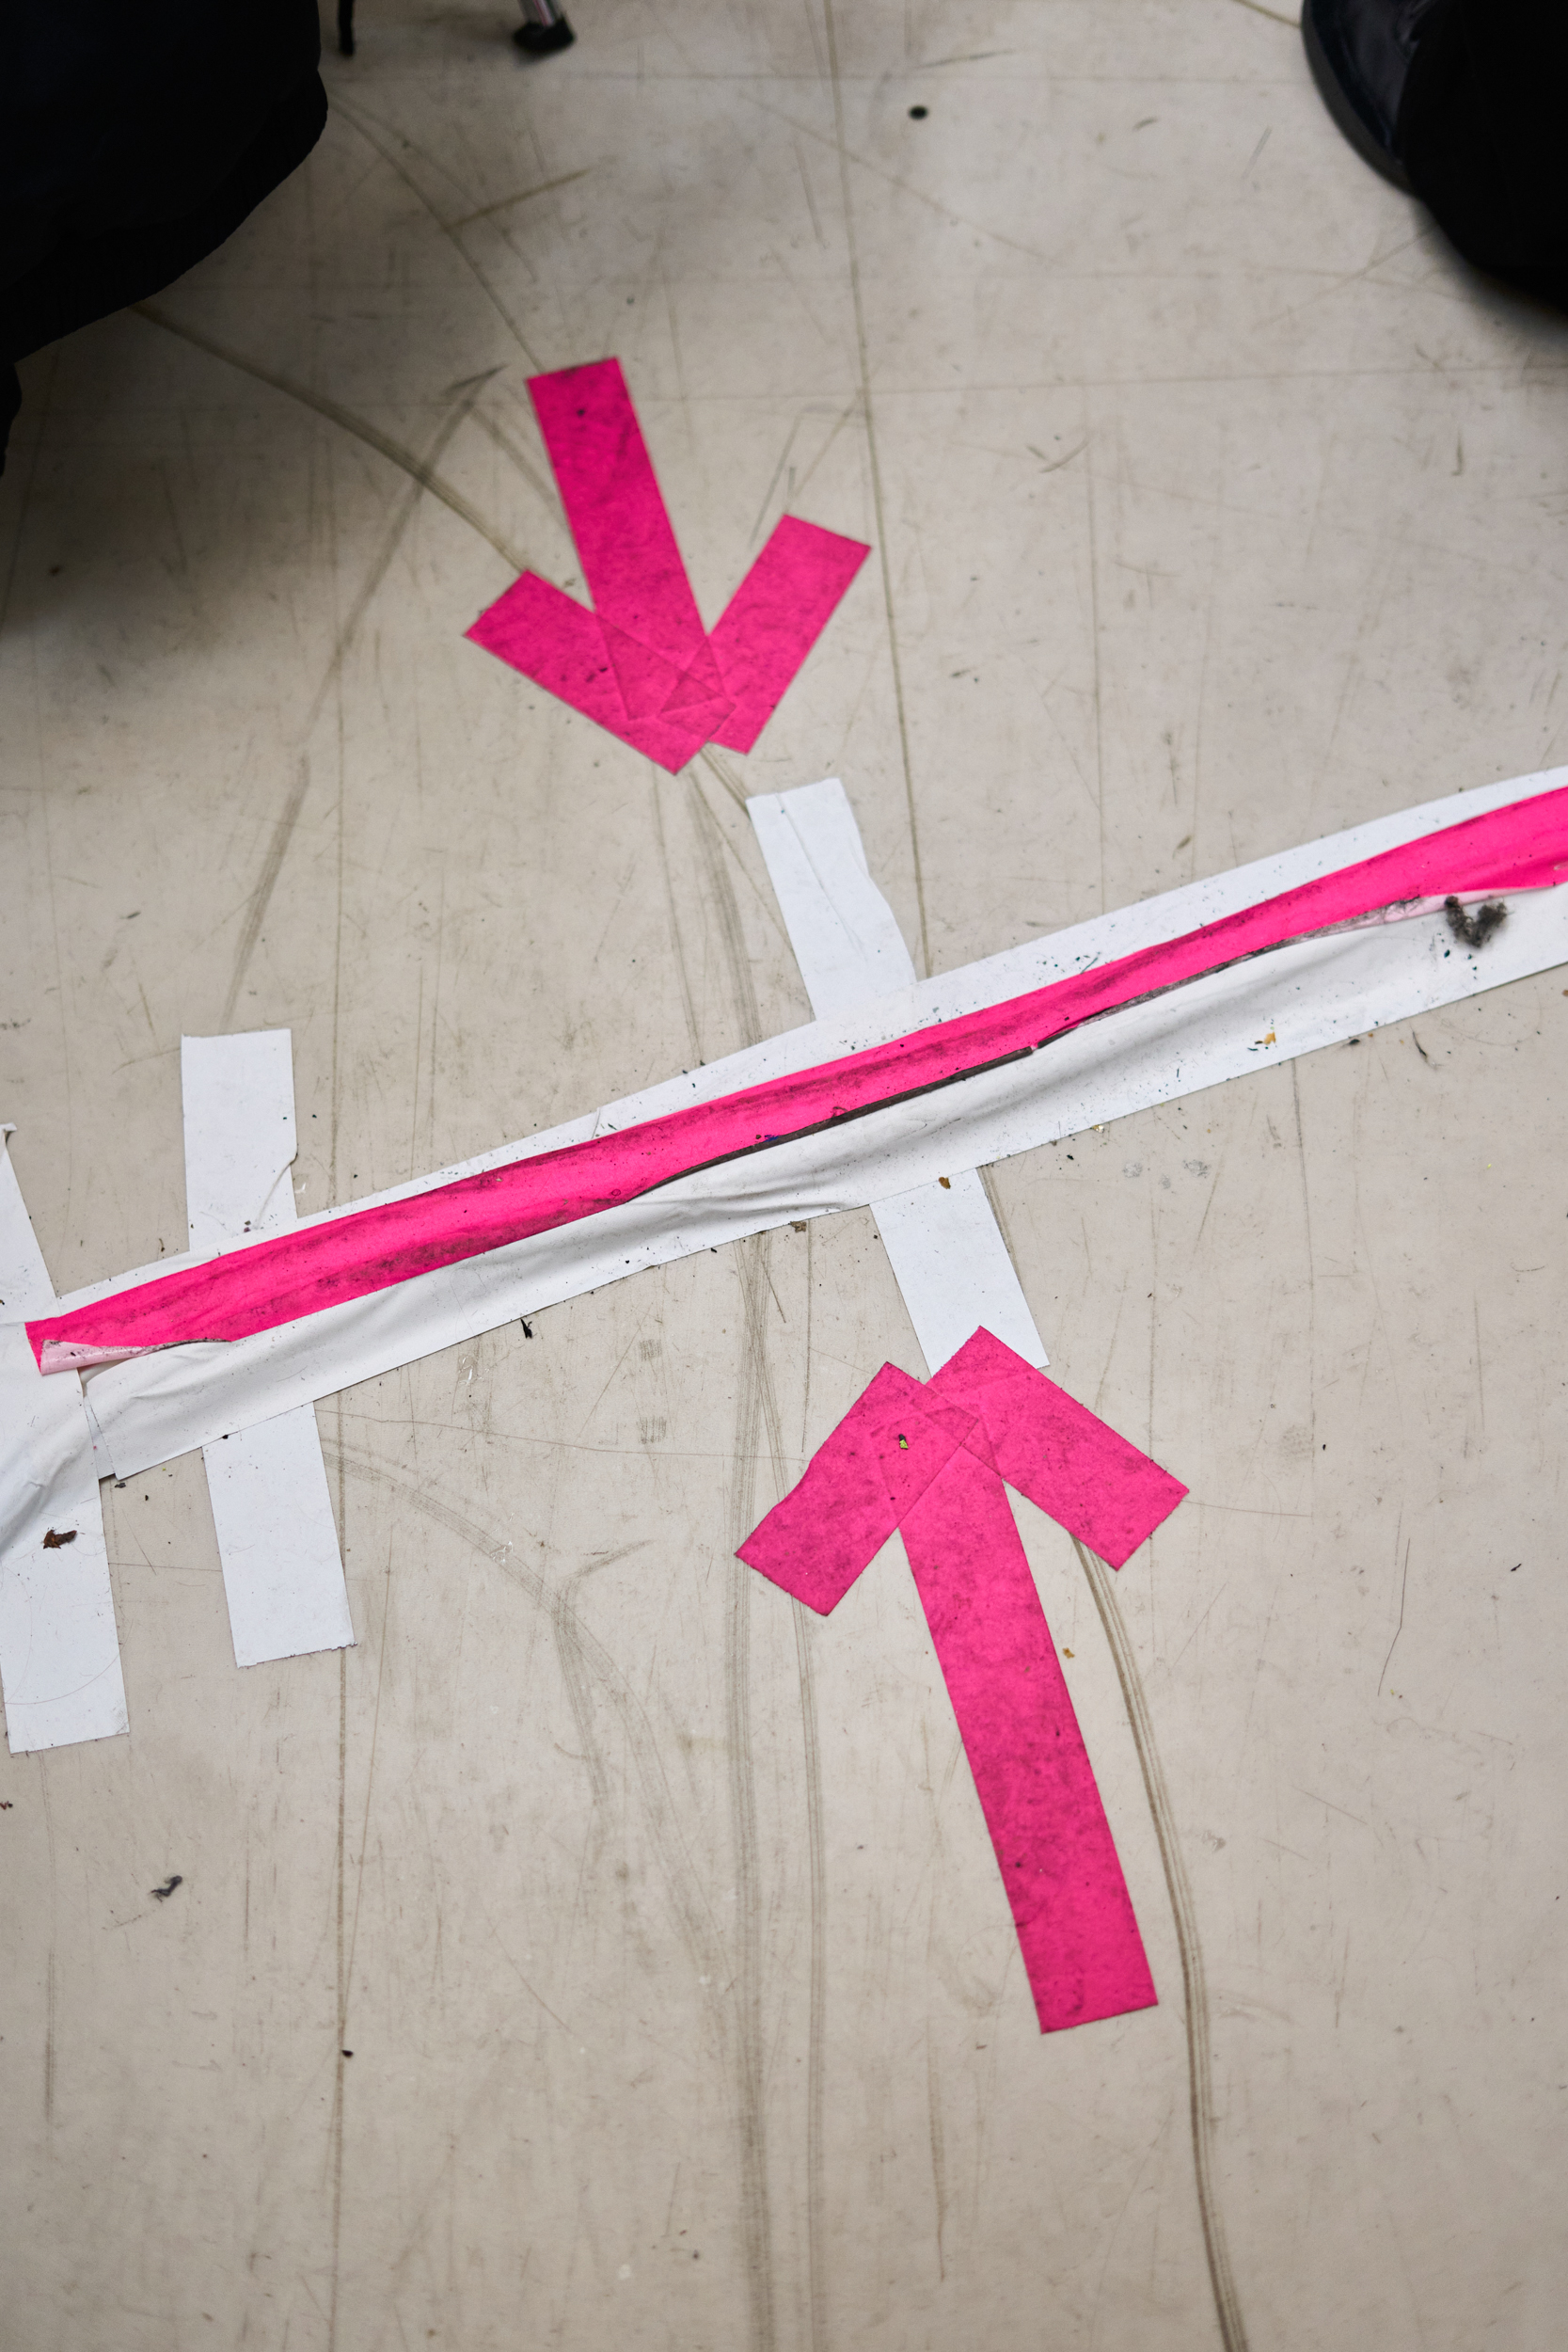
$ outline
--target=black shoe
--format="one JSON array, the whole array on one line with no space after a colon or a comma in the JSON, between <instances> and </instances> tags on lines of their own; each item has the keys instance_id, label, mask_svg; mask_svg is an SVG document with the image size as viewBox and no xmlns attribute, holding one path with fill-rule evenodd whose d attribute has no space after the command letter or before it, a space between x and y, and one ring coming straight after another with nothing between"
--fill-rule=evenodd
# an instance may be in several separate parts
<instances>
[{"instance_id":1,"label":"black shoe","mask_svg":"<svg viewBox=\"0 0 1568 2352\"><path fill-rule=\"evenodd\" d=\"M525 22L513 35L514 42L530 56L544 56L560 51L575 43L575 35L565 17L552 0L535 0L531 10L528 0L524 0Z\"/></svg>"},{"instance_id":2,"label":"black shoe","mask_svg":"<svg viewBox=\"0 0 1568 2352\"><path fill-rule=\"evenodd\" d=\"M1398 147L1399 118L1407 80L1424 22L1436 0L1305 0L1301 23L1307 60L1320 93L1342 134L1372 167L1406 193L1414 192Z\"/></svg>"}]
</instances>

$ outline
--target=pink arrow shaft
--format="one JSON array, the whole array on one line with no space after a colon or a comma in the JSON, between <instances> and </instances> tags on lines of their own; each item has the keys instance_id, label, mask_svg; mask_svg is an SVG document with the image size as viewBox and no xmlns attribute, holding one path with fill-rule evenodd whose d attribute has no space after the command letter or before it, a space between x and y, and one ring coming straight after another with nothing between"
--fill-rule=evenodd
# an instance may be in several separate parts
<instances>
[{"instance_id":1,"label":"pink arrow shaft","mask_svg":"<svg viewBox=\"0 0 1568 2352\"><path fill-rule=\"evenodd\" d=\"M1568 787L1509 805L1338 870L1206 926L985 1009L918 1030L826 1064L570 1147L464 1178L399 1201L345 1212L198 1265L151 1279L69 1313L27 1325L36 1357L47 1370L188 1341L238 1339L618 1205L703 1167L822 1128L1031 1052L1099 1015L1284 943L1416 898L1555 885L1568 868Z\"/></svg>"},{"instance_id":2,"label":"pink arrow shaft","mask_svg":"<svg viewBox=\"0 0 1568 2352\"><path fill-rule=\"evenodd\" d=\"M903 1537L1001 1872L1042 2031L1050 2032L1155 2005L1157 1995L1099 1788L1000 1476L959 1447L902 1521Z\"/></svg>"},{"instance_id":3,"label":"pink arrow shaft","mask_svg":"<svg viewBox=\"0 0 1568 2352\"><path fill-rule=\"evenodd\" d=\"M735 711L714 731L713 740L740 753L749 752L867 555L863 544L787 516L781 519L715 628L710 642Z\"/></svg>"},{"instance_id":4,"label":"pink arrow shaft","mask_svg":"<svg viewBox=\"0 0 1568 2352\"><path fill-rule=\"evenodd\" d=\"M596 613L683 668L706 650L705 633L619 361L613 358L533 377L529 387Z\"/></svg>"}]
</instances>

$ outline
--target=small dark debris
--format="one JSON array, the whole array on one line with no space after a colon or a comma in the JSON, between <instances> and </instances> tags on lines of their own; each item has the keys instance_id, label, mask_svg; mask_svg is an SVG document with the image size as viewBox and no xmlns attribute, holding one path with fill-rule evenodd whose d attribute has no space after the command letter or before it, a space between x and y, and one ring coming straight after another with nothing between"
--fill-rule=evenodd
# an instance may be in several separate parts
<instances>
[{"instance_id":1,"label":"small dark debris","mask_svg":"<svg viewBox=\"0 0 1568 2352\"><path fill-rule=\"evenodd\" d=\"M519 1318L525 1338L531 1340L533 1333L531 1326L526 1317Z\"/></svg>"},{"instance_id":2,"label":"small dark debris","mask_svg":"<svg viewBox=\"0 0 1568 2352\"><path fill-rule=\"evenodd\" d=\"M928 108L923 104L916 104L909 108L909 116L911 119L919 120L927 119L928 114Z\"/></svg>"},{"instance_id":3,"label":"small dark debris","mask_svg":"<svg viewBox=\"0 0 1568 2352\"><path fill-rule=\"evenodd\" d=\"M938 1180L940 1187L945 1189L951 1189L951 1179L945 1176L942 1176Z\"/></svg>"},{"instance_id":4,"label":"small dark debris","mask_svg":"<svg viewBox=\"0 0 1568 2352\"><path fill-rule=\"evenodd\" d=\"M800 1219L799 1220L791 1220L791 1230L796 1232L805 1232L808 1228L808 1220ZM1568 990L1563 993L1568 993Z\"/></svg>"},{"instance_id":5,"label":"small dark debris","mask_svg":"<svg viewBox=\"0 0 1568 2352\"><path fill-rule=\"evenodd\" d=\"M13 1801L0 1801L0 1810L5 1810L13 1809Z\"/></svg>"},{"instance_id":6,"label":"small dark debris","mask_svg":"<svg viewBox=\"0 0 1568 2352\"><path fill-rule=\"evenodd\" d=\"M1523 1562L1513 1565L1509 1573L1513 1573L1517 1572Z\"/></svg>"},{"instance_id":7,"label":"small dark debris","mask_svg":"<svg viewBox=\"0 0 1568 2352\"><path fill-rule=\"evenodd\" d=\"M63 1549L75 1541L79 1531L75 1529L56 1532L52 1526L46 1533L42 1548L49 1549Z\"/></svg>"},{"instance_id":8,"label":"small dark debris","mask_svg":"<svg viewBox=\"0 0 1568 2352\"><path fill-rule=\"evenodd\" d=\"M343 2048L341 2053L341 2057L346 2059L351 2059L354 2055L353 2049Z\"/></svg>"},{"instance_id":9,"label":"small dark debris","mask_svg":"<svg viewBox=\"0 0 1568 2352\"><path fill-rule=\"evenodd\" d=\"M1444 902L1444 913L1449 928L1456 940L1472 948L1480 948L1507 918L1507 906L1499 900L1487 901L1476 909L1473 914L1467 914L1457 896L1449 896Z\"/></svg>"},{"instance_id":10,"label":"small dark debris","mask_svg":"<svg viewBox=\"0 0 1568 2352\"><path fill-rule=\"evenodd\" d=\"M183 1883L181 1874L172 1874L163 1885L150 1890L153 1898L161 1901L166 1900Z\"/></svg>"},{"instance_id":11,"label":"small dark debris","mask_svg":"<svg viewBox=\"0 0 1568 2352\"><path fill-rule=\"evenodd\" d=\"M1346 1041L1347 1044L1353 1046L1359 1045L1363 1041L1359 1035L1350 1037Z\"/></svg>"}]
</instances>

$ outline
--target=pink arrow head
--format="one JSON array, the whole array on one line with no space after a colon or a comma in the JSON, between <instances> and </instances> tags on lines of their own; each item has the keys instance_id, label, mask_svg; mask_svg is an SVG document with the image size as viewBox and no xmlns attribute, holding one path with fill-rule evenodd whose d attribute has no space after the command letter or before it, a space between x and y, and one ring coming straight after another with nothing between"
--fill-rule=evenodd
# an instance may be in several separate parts
<instances>
[{"instance_id":1,"label":"pink arrow head","mask_svg":"<svg viewBox=\"0 0 1568 2352\"><path fill-rule=\"evenodd\" d=\"M981 1327L933 1377L927 1392L975 1413L990 1437L1002 1477L1117 1569L1189 1492L1187 1487Z\"/></svg>"},{"instance_id":2,"label":"pink arrow head","mask_svg":"<svg viewBox=\"0 0 1568 2352\"><path fill-rule=\"evenodd\" d=\"M766 1517L736 1555L818 1613L830 1613L954 1452L973 1420L965 1415L930 1416L926 1393L917 1381L886 1363L813 1458L800 1481Z\"/></svg>"},{"instance_id":3,"label":"pink arrow head","mask_svg":"<svg viewBox=\"0 0 1568 2352\"><path fill-rule=\"evenodd\" d=\"M592 612L528 573L466 632L470 639L673 773L710 739L740 752L751 749L866 556L869 548L791 516L780 521L710 637L705 629L618 360L609 359L532 378L530 389L594 608Z\"/></svg>"}]
</instances>

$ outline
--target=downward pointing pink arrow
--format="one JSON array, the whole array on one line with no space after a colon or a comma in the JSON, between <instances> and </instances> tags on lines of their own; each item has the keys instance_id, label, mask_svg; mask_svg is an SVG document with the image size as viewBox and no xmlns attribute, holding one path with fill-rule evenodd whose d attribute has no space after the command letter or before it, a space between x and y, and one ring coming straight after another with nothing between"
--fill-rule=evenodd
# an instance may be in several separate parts
<instances>
[{"instance_id":1,"label":"downward pointing pink arrow","mask_svg":"<svg viewBox=\"0 0 1568 2352\"><path fill-rule=\"evenodd\" d=\"M525 573L468 630L468 637L673 773L709 740L749 752L870 549L863 545L787 516L780 521L711 634L705 630L619 363L609 359L532 378L530 389L593 600L592 612L534 573Z\"/></svg>"},{"instance_id":2,"label":"downward pointing pink arrow","mask_svg":"<svg viewBox=\"0 0 1568 2352\"><path fill-rule=\"evenodd\" d=\"M739 1557L810 1607L828 1613L895 1529L901 1531L1007 1893L1042 2032L1154 2006L1157 1997L1104 1809L1003 1485L1012 1485L1117 1567L1173 1511L1187 1488L983 1328L925 1387L886 1364L787 1494L740 1548Z\"/></svg>"}]
</instances>

